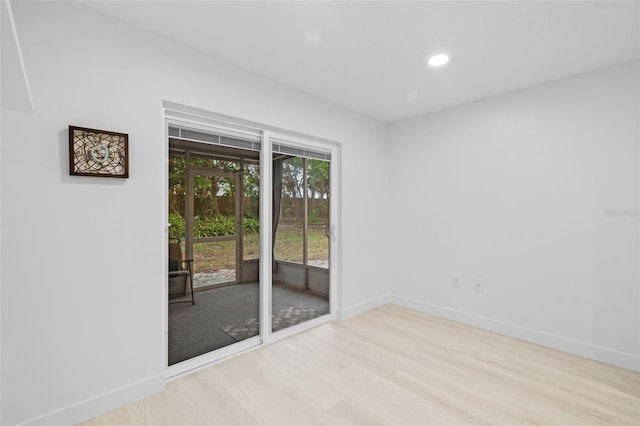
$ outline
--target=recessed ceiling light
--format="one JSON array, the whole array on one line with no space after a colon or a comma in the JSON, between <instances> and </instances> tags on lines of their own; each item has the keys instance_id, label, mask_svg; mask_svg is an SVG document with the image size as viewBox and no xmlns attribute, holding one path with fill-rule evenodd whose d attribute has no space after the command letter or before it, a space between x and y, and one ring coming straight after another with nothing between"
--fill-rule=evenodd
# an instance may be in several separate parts
<instances>
[{"instance_id":1,"label":"recessed ceiling light","mask_svg":"<svg viewBox=\"0 0 640 426\"><path fill-rule=\"evenodd\" d=\"M441 66L445 64L449 61L449 56L445 54L436 54L438 55L431 56L428 61L429 65L433 67L436 67Z\"/></svg>"}]
</instances>

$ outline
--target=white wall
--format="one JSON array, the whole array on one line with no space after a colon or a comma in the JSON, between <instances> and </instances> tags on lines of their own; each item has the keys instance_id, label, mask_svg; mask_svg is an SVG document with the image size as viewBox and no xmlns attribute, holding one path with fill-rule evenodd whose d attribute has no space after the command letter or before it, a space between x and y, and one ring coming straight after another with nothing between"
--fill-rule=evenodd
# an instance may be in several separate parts
<instances>
[{"instance_id":1,"label":"white wall","mask_svg":"<svg viewBox=\"0 0 640 426\"><path fill-rule=\"evenodd\" d=\"M223 63L70 2L14 2L13 6L36 113L28 114L2 110L1 158L2 184L2 366L2 424L14 424L40 418L36 423L66 422L93 415L136 394L142 395L162 387L163 333L163 273L166 261L162 257L164 240L163 213L164 169L162 99L342 142L342 236L341 307L346 313L388 293L384 229L378 229L388 218L388 209L380 195L388 192L386 146L386 125ZM69 177L67 167L67 125L76 125L128 133L130 138L130 180Z\"/></svg>"},{"instance_id":2,"label":"white wall","mask_svg":"<svg viewBox=\"0 0 640 426\"><path fill-rule=\"evenodd\" d=\"M408 306L640 371L640 303L638 265L639 123L639 67L636 61L391 125L390 141L393 151L393 240L394 300ZM472 291L472 280L477 277L487 281L484 293ZM461 276L462 288L451 288L452 274Z\"/></svg>"}]
</instances>

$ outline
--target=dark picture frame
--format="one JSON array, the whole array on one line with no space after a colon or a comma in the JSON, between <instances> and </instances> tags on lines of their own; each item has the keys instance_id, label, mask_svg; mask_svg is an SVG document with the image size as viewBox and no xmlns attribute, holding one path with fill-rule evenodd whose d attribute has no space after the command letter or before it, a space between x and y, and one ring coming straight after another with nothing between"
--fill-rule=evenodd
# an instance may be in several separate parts
<instances>
[{"instance_id":1,"label":"dark picture frame","mask_svg":"<svg viewBox=\"0 0 640 426\"><path fill-rule=\"evenodd\" d=\"M75 126L69 126L69 169L70 175L79 176L129 178L128 134L87 128Z\"/></svg>"}]
</instances>

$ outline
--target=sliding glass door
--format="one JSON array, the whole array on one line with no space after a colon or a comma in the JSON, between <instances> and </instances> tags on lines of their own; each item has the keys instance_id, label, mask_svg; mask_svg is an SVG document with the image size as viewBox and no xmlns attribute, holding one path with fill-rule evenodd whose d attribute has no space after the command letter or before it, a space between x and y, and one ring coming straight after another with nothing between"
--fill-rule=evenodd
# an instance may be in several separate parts
<instances>
[{"instance_id":1,"label":"sliding glass door","mask_svg":"<svg viewBox=\"0 0 640 426\"><path fill-rule=\"evenodd\" d=\"M268 131L233 125L193 124L202 120L201 116L192 117L189 122L182 121L187 114L173 112L173 118L168 118L168 243L169 263L167 326L167 365L171 366L169 376L180 373L236 352L286 335L285 331L293 332L335 317L335 265L336 259L335 228L337 209L334 201L336 172L335 163L336 145L329 143L299 143Z\"/></svg>"}]
</instances>

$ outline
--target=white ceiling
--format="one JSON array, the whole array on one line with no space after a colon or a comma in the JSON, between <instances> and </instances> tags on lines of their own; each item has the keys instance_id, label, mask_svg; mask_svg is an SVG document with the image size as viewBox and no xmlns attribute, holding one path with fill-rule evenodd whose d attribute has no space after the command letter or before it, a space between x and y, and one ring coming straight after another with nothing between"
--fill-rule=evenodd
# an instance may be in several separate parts
<instances>
[{"instance_id":1,"label":"white ceiling","mask_svg":"<svg viewBox=\"0 0 640 426\"><path fill-rule=\"evenodd\" d=\"M565 2L475 1L391 1L383 2L365 1L233 2L177 0L169 1L81 1L91 7L156 33L179 41L230 63L384 121L392 121L407 118L603 67L640 58L640 1ZM428 68L425 64L428 55L444 51L452 57L450 63L439 69Z\"/></svg>"}]
</instances>

